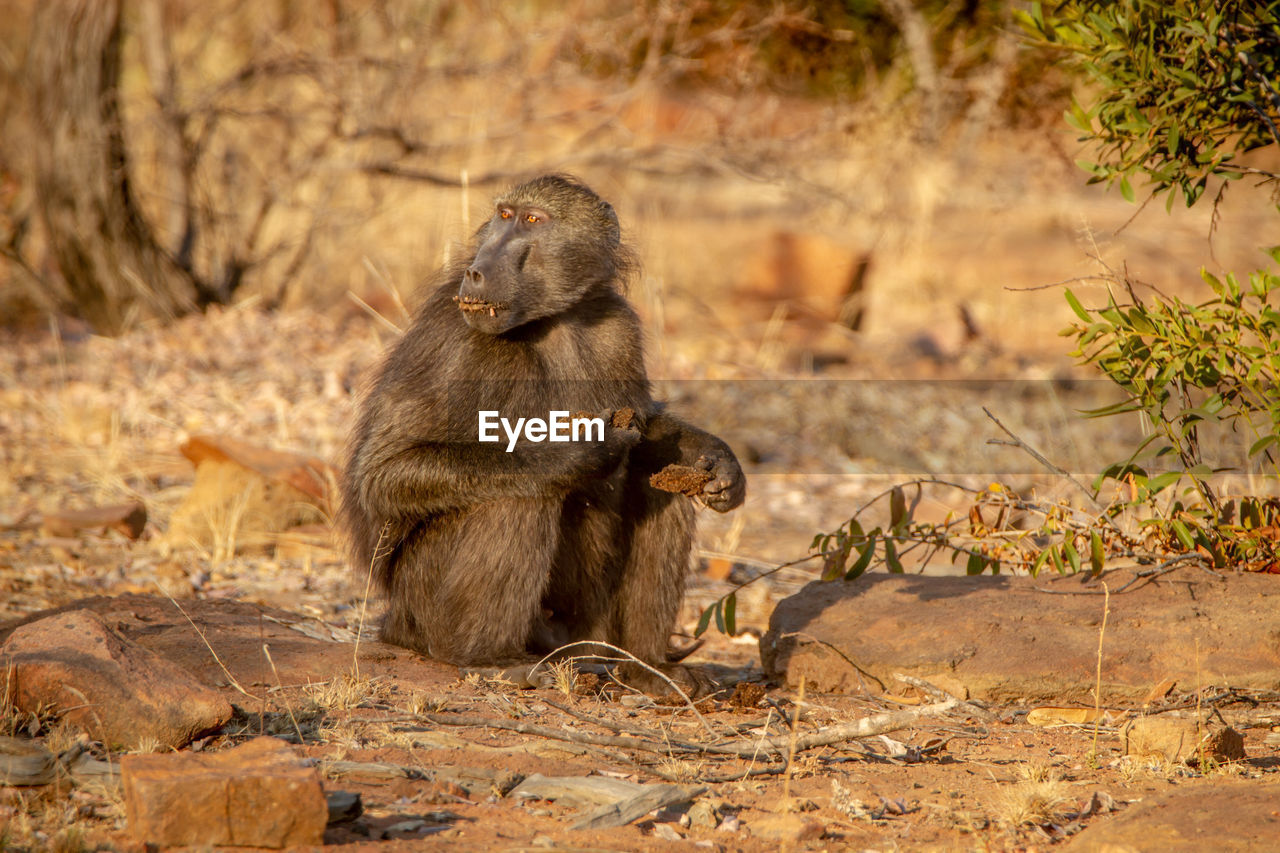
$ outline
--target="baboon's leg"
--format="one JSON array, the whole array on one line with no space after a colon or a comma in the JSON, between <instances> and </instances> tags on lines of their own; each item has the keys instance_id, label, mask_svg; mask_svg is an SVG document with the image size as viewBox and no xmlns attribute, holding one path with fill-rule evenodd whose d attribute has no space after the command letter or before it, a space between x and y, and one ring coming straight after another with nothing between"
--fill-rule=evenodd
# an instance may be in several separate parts
<instances>
[{"instance_id":1,"label":"baboon's leg","mask_svg":"<svg viewBox=\"0 0 1280 853\"><path fill-rule=\"evenodd\" d=\"M465 665L504 661L522 656L537 621L541 618L541 603L549 581L560 522L561 504L558 499L492 501L447 520L433 519L429 531L406 543L394 569L388 595L390 608L381 632L385 641L415 649L439 660Z\"/></svg>"},{"instance_id":2,"label":"baboon's leg","mask_svg":"<svg viewBox=\"0 0 1280 853\"><path fill-rule=\"evenodd\" d=\"M553 563L550 583L542 603L547 617L546 631L539 633L536 651L544 653L568 642L588 639L608 640L613 616L613 603L616 596L626 549L620 517L620 481L610 494L575 494L566 501L561 518L560 542Z\"/></svg>"},{"instance_id":3,"label":"baboon's leg","mask_svg":"<svg viewBox=\"0 0 1280 853\"><path fill-rule=\"evenodd\" d=\"M670 636L682 601L694 538L694 511L689 498L652 489L637 475L627 487L623 524L630 525L629 545L614 601L613 614L613 635L615 642L645 662L656 665L665 663Z\"/></svg>"}]
</instances>

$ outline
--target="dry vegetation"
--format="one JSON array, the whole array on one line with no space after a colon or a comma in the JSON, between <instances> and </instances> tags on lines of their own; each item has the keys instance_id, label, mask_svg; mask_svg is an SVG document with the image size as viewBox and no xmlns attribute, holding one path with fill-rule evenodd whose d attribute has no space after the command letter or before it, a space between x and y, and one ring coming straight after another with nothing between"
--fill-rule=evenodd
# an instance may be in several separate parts
<instances>
[{"instance_id":1,"label":"dry vegetation","mask_svg":"<svg viewBox=\"0 0 1280 853\"><path fill-rule=\"evenodd\" d=\"M1266 199L1239 188L1208 241L1210 209L1137 211L1080 179L1073 136L1059 122L1066 83L984 20L937 29L908 2L889 2L872 38L789 4L642 3L282 2L123 2L119 107L133 203L183 295L162 306L122 296L123 311L76 319L77 289L59 267L59 244L42 215L37 177L49 169L30 73L41 60L28 3L0 3L0 416L0 621L90 594L164 590L176 597L241 597L320 617L349 640L360 627L361 595L326 530L295 539L256 539L233 498L210 505L207 537L166 537L193 475L177 448L194 434L220 434L337 460L366 373L414 304L414 286L477 225L492 194L511 180L548 170L574 171L613 202L645 265L631 292L647 328L651 373L678 404L735 443L752 484L747 505L727 518L700 517L702 567L683 617L691 629L702 607L756 570L803 555L815 530L831 530L870 497L907 474L956 474L980 488L997 475L1054 497L1063 487L1020 456L991 457L981 404L1072 471L1123 455L1124 439L1071 417L1092 391L1045 380L1080 378L1056 333L1070 318L1057 288L1013 292L1096 272L1101 261L1172 293L1194 293L1196 267L1254 267L1269 219ZM955 726L946 756L844 747L796 762L793 796L811 799L850 844L1019 844L1044 841L1102 787L1138 798L1197 770L1141 765L1109 753L1099 768L1084 765L1092 731ZM459 681L444 696L409 692L353 676L287 692L269 716L245 717L225 741L264 730L302 740L315 757L422 765L485 754L497 765L524 742L510 733L447 743L447 733L362 718L445 712L553 718L546 696L625 723L626 708L573 694L579 674L561 668L552 688L533 695L479 680ZM0 848L79 850L119 837L124 815L114 794L0 788ZM778 234L800 234L815 270L867 260L861 328L855 333L819 304L832 284L805 277L800 292L778 299ZM140 498L151 516L141 542L109 535L49 536L38 525L42 512ZM818 571L798 566L742 592L737 625L759 634L775 601ZM722 818L776 810L781 788L746 778L716 790ZM712 640L701 658L739 676L758 666L751 637ZM810 729L891 706L845 699L811 705ZM366 788L366 799L393 817L434 807L395 799L422 795L403 786ZM783 731L776 709L718 709L717 724ZM538 757L540 772L586 773L599 757ZM521 806L529 827L554 835L565 814ZM675 755L658 770L673 778L701 778L708 768ZM0 732L50 736L49 721L2 718ZM942 518L956 506L927 497L916 518ZM685 726L649 709L641 721L670 733ZM1054 762L1015 770L1030 755Z\"/></svg>"}]
</instances>

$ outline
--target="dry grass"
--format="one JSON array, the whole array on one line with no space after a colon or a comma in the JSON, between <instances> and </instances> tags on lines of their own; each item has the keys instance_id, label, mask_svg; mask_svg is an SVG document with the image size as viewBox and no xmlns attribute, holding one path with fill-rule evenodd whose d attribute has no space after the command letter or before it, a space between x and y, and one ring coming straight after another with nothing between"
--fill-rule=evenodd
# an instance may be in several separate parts
<instances>
[{"instance_id":1,"label":"dry grass","mask_svg":"<svg viewBox=\"0 0 1280 853\"><path fill-rule=\"evenodd\" d=\"M994 811L999 820L1014 827L1052 823L1071 810L1075 804L1070 786L1058 779L1047 779L1042 781L1022 781L1001 789L995 796L993 802Z\"/></svg>"},{"instance_id":2,"label":"dry grass","mask_svg":"<svg viewBox=\"0 0 1280 853\"><path fill-rule=\"evenodd\" d=\"M88 836L93 824L81 818L76 805L59 796L62 792L45 789L6 789L13 793L7 800L7 805L14 810L0 826L0 851L40 850L61 853L73 853L98 848L88 843Z\"/></svg>"},{"instance_id":3,"label":"dry grass","mask_svg":"<svg viewBox=\"0 0 1280 853\"><path fill-rule=\"evenodd\" d=\"M570 659L564 659L547 665L546 669L551 677L553 686L567 698L571 698L575 690L579 673L575 663Z\"/></svg>"},{"instance_id":4,"label":"dry grass","mask_svg":"<svg viewBox=\"0 0 1280 853\"><path fill-rule=\"evenodd\" d=\"M305 689L305 693L319 710L347 710L386 699L389 694L390 687L379 677L361 678L350 672L321 683L310 685Z\"/></svg>"}]
</instances>

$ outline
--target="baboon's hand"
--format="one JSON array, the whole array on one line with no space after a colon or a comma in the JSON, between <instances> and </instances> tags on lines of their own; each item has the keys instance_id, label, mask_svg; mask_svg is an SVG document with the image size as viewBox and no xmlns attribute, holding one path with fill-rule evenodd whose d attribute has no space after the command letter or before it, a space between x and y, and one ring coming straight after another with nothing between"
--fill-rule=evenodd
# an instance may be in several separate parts
<instances>
[{"instance_id":1,"label":"baboon's hand","mask_svg":"<svg viewBox=\"0 0 1280 853\"><path fill-rule=\"evenodd\" d=\"M702 487L701 500L709 507L719 512L726 512L740 505L745 498L746 488L745 477L738 463L731 453L719 453L713 452L699 456L693 467L712 473L712 479Z\"/></svg>"},{"instance_id":2,"label":"baboon's hand","mask_svg":"<svg viewBox=\"0 0 1280 853\"><path fill-rule=\"evenodd\" d=\"M593 442L595 455L602 469L611 470L625 457L629 450L641 441L643 435L633 425L625 428L614 427L613 422L617 410L610 408L597 413L595 417L603 419L605 425L603 442Z\"/></svg>"}]
</instances>

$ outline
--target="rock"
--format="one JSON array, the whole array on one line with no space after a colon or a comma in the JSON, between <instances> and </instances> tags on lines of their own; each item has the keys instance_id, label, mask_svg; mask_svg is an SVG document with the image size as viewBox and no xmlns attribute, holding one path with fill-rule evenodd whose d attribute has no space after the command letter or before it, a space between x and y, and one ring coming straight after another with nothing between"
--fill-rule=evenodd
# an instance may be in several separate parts
<instances>
[{"instance_id":1,"label":"rock","mask_svg":"<svg viewBox=\"0 0 1280 853\"><path fill-rule=\"evenodd\" d=\"M574 808L612 804L635 796L645 789L641 784L602 776L578 777L550 777L539 774L531 774L506 795L518 799L536 799L559 802L563 805Z\"/></svg>"},{"instance_id":2,"label":"rock","mask_svg":"<svg viewBox=\"0 0 1280 853\"><path fill-rule=\"evenodd\" d=\"M293 527L321 522L333 511L332 484L336 482L336 470L320 459L303 454L260 447L228 437L195 436L180 449L196 468L195 482L181 504L173 513L162 542L173 549L194 544L212 548L264 547L274 542L277 534Z\"/></svg>"},{"instance_id":3,"label":"rock","mask_svg":"<svg viewBox=\"0 0 1280 853\"><path fill-rule=\"evenodd\" d=\"M128 503L75 510L62 510L45 514L42 519L41 525L46 534L53 537L73 537L81 530L90 529L116 530L128 538L137 540L145 528L147 515L144 504L138 500Z\"/></svg>"},{"instance_id":4,"label":"rock","mask_svg":"<svg viewBox=\"0 0 1280 853\"><path fill-rule=\"evenodd\" d=\"M200 683L184 669L120 635L99 615L86 610L74 610L27 624L13 631L0 649L0 659L10 669L10 694L15 707L30 712L49 707L57 708L66 720L110 746L134 748L152 741L164 748L180 748L200 735L220 728L233 716L230 704L211 688Z\"/></svg>"},{"instance_id":5,"label":"rock","mask_svg":"<svg viewBox=\"0 0 1280 853\"><path fill-rule=\"evenodd\" d=\"M1179 788L1160 795L1144 797L1142 801L1130 805L1117 815L1090 825L1061 848L1066 853L1123 853L1158 850L1162 853L1198 853L1202 851L1249 851L1274 849L1280 834L1280 817L1275 806L1280 799L1280 782L1257 780L1212 780Z\"/></svg>"},{"instance_id":6,"label":"rock","mask_svg":"<svg viewBox=\"0 0 1280 853\"><path fill-rule=\"evenodd\" d=\"M1202 755L1216 762L1236 761L1246 759L1242 736L1233 729L1220 723L1210 721L1203 715L1197 720L1196 715L1165 714L1165 715L1135 718L1121 730L1126 754L1140 758L1161 757L1171 763L1197 763Z\"/></svg>"},{"instance_id":7,"label":"rock","mask_svg":"<svg viewBox=\"0 0 1280 853\"><path fill-rule=\"evenodd\" d=\"M654 835L659 838L668 841L676 842L683 841L684 837L673 827L668 823L658 823L654 825Z\"/></svg>"},{"instance_id":8,"label":"rock","mask_svg":"<svg viewBox=\"0 0 1280 853\"><path fill-rule=\"evenodd\" d=\"M826 830L825 825L816 818L793 814L781 814L779 815L769 815L749 821L747 825L754 837L787 842L796 842L814 840L822 837Z\"/></svg>"},{"instance_id":9,"label":"rock","mask_svg":"<svg viewBox=\"0 0 1280 853\"><path fill-rule=\"evenodd\" d=\"M1052 701L1092 705L1103 602L1101 595L1048 595L1034 589L1047 581L1023 577L950 577L874 574L849 582L814 582L778 604L760 646L765 672L793 689L803 678L811 691L847 693L868 689L881 693L898 671L931 681L946 679L950 693L964 687L973 698L990 701ZM1244 574L1221 578L1190 571L1179 575L1177 583L1158 581L1112 597L1103 646L1102 701L1141 701L1155 681L1173 677L1183 683L1211 682L1270 691L1280 686L1274 651L1263 638L1280 635L1280 585L1267 575ZM1200 641L1197 673L1196 638Z\"/></svg>"},{"instance_id":10,"label":"rock","mask_svg":"<svg viewBox=\"0 0 1280 853\"><path fill-rule=\"evenodd\" d=\"M339 823L355 820L363 814L363 805L361 796L358 792L338 791L331 791L326 794L326 799L328 812L327 823Z\"/></svg>"},{"instance_id":11,"label":"rock","mask_svg":"<svg viewBox=\"0 0 1280 853\"><path fill-rule=\"evenodd\" d=\"M339 474L335 468L317 457L295 452L270 449L227 437L203 435L193 437L181 447L181 451L197 469L206 462L230 462L252 471L267 479L288 485L322 505L328 505L332 498L332 485Z\"/></svg>"},{"instance_id":12,"label":"rock","mask_svg":"<svg viewBox=\"0 0 1280 853\"><path fill-rule=\"evenodd\" d=\"M652 784L643 786L641 792L627 799L600 808L582 817L570 827L576 830L612 828L625 825L652 811L692 800L706 791L706 786L684 786L672 784Z\"/></svg>"},{"instance_id":13,"label":"rock","mask_svg":"<svg viewBox=\"0 0 1280 853\"><path fill-rule=\"evenodd\" d=\"M244 846L279 848L293 845L321 845L329 811L317 769L306 765L286 744L272 737L261 737L221 753L146 755L126 755L122 760L122 778L126 815L130 833L140 842L159 845Z\"/></svg>"},{"instance_id":14,"label":"rock","mask_svg":"<svg viewBox=\"0 0 1280 853\"><path fill-rule=\"evenodd\" d=\"M264 668L286 685L325 681L351 673L353 662L353 645L315 637L311 628L326 629L325 623L282 609L224 599L182 600L180 609L173 601L157 595L130 594L82 599L65 606L36 613L0 626L0 643L23 626L56 615L82 610L95 612L120 635L174 663L206 685L222 687L233 700L239 695L229 684L223 665L242 686L261 680ZM442 688L458 679L458 668L423 658L405 649L365 640L359 646L360 677L410 683L422 690ZM220 660L221 666L191 624L192 620L202 631ZM266 663L262 647L268 644L275 671Z\"/></svg>"},{"instance_id":15,"label":"rock","mask_svg":"<svg viewBox=\"0 0 1280 853\"><path fill-rule=\"evenodd\" d=\"M872 255L835 242L821 235L776 230L758 251L746 257L738 295L749 300L760 300L763 304L763 316L767 318L777 304L787 304L803 318L836 322L855 330L861 327L865 306L865 280Z\"/></svg>"},{"instance_id":16,"label":"rock","mask_svg":"<svg viewBox=\"0 0 1280 853\"><path fill-rule=\"evenodd\" d=\"M691 826L714 829L718 823L718 817L715 809L710 802L703 800L698 800L689 809L687 813Z\"/></svg>"}]
</instances>

